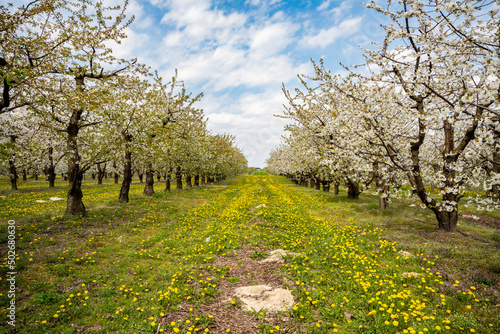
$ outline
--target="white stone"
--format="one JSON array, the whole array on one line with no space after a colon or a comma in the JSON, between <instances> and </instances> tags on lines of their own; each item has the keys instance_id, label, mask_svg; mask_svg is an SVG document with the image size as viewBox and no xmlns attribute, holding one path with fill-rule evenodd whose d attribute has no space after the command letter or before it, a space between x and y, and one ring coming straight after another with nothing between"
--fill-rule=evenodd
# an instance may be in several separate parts
<instances>
[{"instance_id":1,"label":"white stone","mask_svg":"<svg viewBox=\"0 0 500 334\"><path fill-rule=\"evenodd\" d=\"M400 275L403 277L420 277L421 275L421 274L414 272L405 272Z\"/></svg>"},{"instance_id":2,"label":"white stone","mask_svg":"<svg viewBox=\"0 0 500 334\"><path fill-rule=\"evenodd\" d=\"M269 257L260 261L260 263L268 263L277 262L282 263L284 262L283 257L284 257L288 255L293 256L299 256L300 254L280 249L276 249L278 250L274 250L269 253L270 255Z\"/></svg>"},{"instance_id":3,"label":"white stone","mask_svg":"<svg viewBox=\"0 0 500 334\"><path fill-rule=\"evenodd\" d=\"M42 200L37 200L34 202L39 203L45 203L48 201Z\"/></svg>"},{"instance_id":4,"label":"white stone","mask_svg":"<svg viewBox=\"0 0 500 334\"><path fill-rule=\"evenodd\" d=\"M409 252L401 250L397 253L403 256L404 257L414 257L414 255Z\"/></svg>"},{"instance_id":5,"label":"white stone","mask_svg":"<svg viewBox=\"0 0 500 334\"><path fill-rule=\"evenodd\" d=\"M55 197L51 197L50 200L53 201L57 201L64 200L64 198Z\"/></svg>"},{"instance_id":6,"label":"white stone","mask_svg":"<svg viewBox=\"0 0 500 334\"><path fill-rule=\"evenodd\" d=\"M289 308L294 305L294 298L289 290L278 288L275 289L266 285L258 285L254 286L248 286L237 288L234 295L236 297L243 303L243 308L249 311L259 311L265 308L268 312L285 311Z\"/></svg>"}]
</instances>

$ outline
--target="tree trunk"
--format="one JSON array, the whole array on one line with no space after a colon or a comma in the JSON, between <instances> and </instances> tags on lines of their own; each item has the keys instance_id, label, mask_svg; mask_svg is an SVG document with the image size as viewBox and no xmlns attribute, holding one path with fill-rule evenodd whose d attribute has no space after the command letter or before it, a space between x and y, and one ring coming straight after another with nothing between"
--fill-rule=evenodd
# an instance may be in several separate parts
<instances>
[{"instance_id":1,"label":"tree trunk","mask_svg":"<svg viewBox=\"0 0 500 334\"><path fill-rule=\"evenodd\" d=\"M11 189L14 190L18 190L17 183L18 178L17 171L14 161L14 157L9 160L9 170L11 185Z\"/></svg>"},{"instance_id":2,"label":"tree trunk","mask_svg":"<svg viewBox=\"0 0 500 334\"><path fill-rule=\"evenodd\" d=\"M359 184L347 178L348 194L347 198L350 199L358 199L361 192L359 189Z\"/></svg>"},{"instance_id":3,"label":"tree trunk","mask_svg":"<svg viewBox=\"0 0 500 334\"><path fill-rule=\"evenodd\" d=\"M22 171L23 177L23 181L27 181L27 174L26 170L24 170Z\"/></svg>"},{"instance_id":4,"label":"tree trunk","mask_svg":"<svg viewBox=\"0 0 500 334\"><path fill-rule=\"evenodd\" d=\"M178 191L183 189L182 180L182 171L180 167L177 167L176 172L176 183Z\"/></svg>"},{"instance_id":5,"label":"tree trunk","mask_svg":"<svg viewBox=\"0 0 500 334\"><path fill-rule=\"evenodd\" d=\"M207 183L209 184L213 184L214 183L214 179L213 176L209 176L208 178L207 176Z\"/></svg>"},{"instance_id":6,"label":"tree trunk","mask_svg":"<svg viewBox=\"0 0 500 334\"><path fill-rule=\"evenodd\" d=\"M106 174L106 165L105 163L103 168L101 168L101 163L97 164L98 172L97 176L98 180L98 185L101 185L104 178Z\"/></svg>"},{"instance_id":7,"label":"tree trunk","mask_svg":"<svg viewBox=\"0 0 500 334\"><path fill-rule=\"evenodd\" d=\"M374 177L377 190L379 194L379 210L387 210L389 206L389 185L387 184L387 180L382 177L379 172L378 162L375 162L373 168Z\"/></svg>"},{"instance_id":8,"label":"tree trunk","mask_svg":"<svg viewBox=\"0 0 500 334\"><path fill-rule=\"evenodd\" d=\"M204 185L206 184L206 179L205 175L202 175L201 178L201 184Z\"/></svg>"},{"instance_id":9,"label":"tree trunk","mask_svg":"<svg viewBox=\"0 0 500 334\"><path fill-rule=\"evenodd\" d=\"M70 161L68 164L68 173L69 187L67 205L65 213L66 214L85 216L86 210L82 200L83 196L83 193L81 189L81 185L83 177L83 173L80 169L79 161L74 162Z\"/></svg>"},{"instance_id":10,"label":"tree trunk","mask_svg":"<svg viewBox=\"0 0 500 334\"><path fill-rule=\"evenodd\" d=\"M312 178L310 180L310 188L314 188L315 186L315 180L316 179Z\"/></svg>"},{"instance_id":11,"label":"tree trunk","mask_svg":"<svg viewBox=\"0 0 500 334\"><path fill-rule=\"evenodd\" d=\"M455 206L455 208L452 212L442 211L436 210L438 209L433 210L438 221L439 229L448 232L456 232L456 228L458 219L458 212L456 208Z\"/></svg>"},{"instance_id":12,"label":"tree trunk","mask_svg":"<svg viewBox=\"0 0 500 334\"><path fill-rule=\"evenodd\" d=\"M500 172L500 153L498 148L494 148L493 154L492 165L492 170L495 174L499 174ZM500 199L500 188L498 184L493 184L492 186L491 193L491 197L494 202L498 202Z\"/></svg>"},{"instance_id":13,"label":"tree trunk","mask_svg":"<svg viewBox=\"0 0 500 334\"><path fill-rule=\"evenodd\" d=\"M129 201L129 193L130 187L132 180L133 175L132 168L132 154L127 147L127 150L125 154L125 159L123 177L122 185L121 187L118 201L121 203L128 203ZM126 136L126 138L130 138L131 142L131 138L130 134L129 136Z\"/></svg>"},{"instance_id":14,"label":"tree trunk","mask_svg":"<svg viewBox=\"0 0 500 334\"><path fill-rule=\"evenodd\" d=\"M190 174L186 174L185 178L186 180L186 186L187 188L191 188L192 186L192 178Z\"/></svg>"},{"instance_id":15,"label":"tree trunk","mask_svg":"<svg viewBox=\"0 0 500 334\"><path fill-rule=\"evenodd\" d=\"M197 173L197 175L195 175L194 180L194 186L198 186L200 185L199 180L200 182L200 177Z\"/></svg>"},{"instance_id":16,"label":"tree trunk","mask_svg":"<svg viewBox=\"0 0 500 334\"><path fill-rule=\"evenodd\" d=\"M379 196L379 210L387 210L389 207L388 197Z\"/></svg>"},{"instance_id":17,"label":"tree trunk","mask_svg":"<svg viewBox=\"0 0 500 334\"><path fill-rule=\"evenodd\" d=\"M47 179L49 182L49 188L53 188L55 185L55 181L56 177L55 168L53 161L53 147L49 147L48 152L49 166L48 164L47 171Z\"/></svg>"},{"instance_id":18,"label":"tree trunk","mask_svg":"<svg viewBox=\"0 0 500 334\"><path fill-rule=\"evenodd\" d=\"M113 161L113 168L115 171L113 174L114 174L114 183L117 184L118 184L119 180L119 174L116 172L117 168L117 166L116 161Z\"/></svg>"},{"instance_id":19,"label":"tree trunk","mask_svg":"<svg viewBox=\"0 0 500 334\"><path fill-rule=\"evenodd\" d=\"M316 190L320 190L321 188L321 181L318 179L316 179L315 188Z\"/></svg>"},{"instance_id":20,"label":"tree trunk","mask_svg":"<svg viewBox=\"0 0 500 334\"><path fill-rule=\"evenodd\" d=\"M328 181L322 181L323 189L323 191L328 192L329 192L330 188L330 185Z\"/></svg>"},{"instance_id":21,"label":"tree trunk","mask_svg":"<svg viewBox=\"0 0 500 334\"><path fill-rule=\"evenodd\" d=\"M17 183L18 178L17 169L15 165L15 154L14 152L12 156L9 160L9 172L11 184L11 189L14 190L18 190ZM10 137L10 141L13 147L15 147L15 144L17 137L16 135L11 135Z\"/></svg>"},{"instance_id":22,"label":"tree trunk","mask_svg":"<svg viewBox=\"0 0 500 334\"><path fill-rule=\"evenodd\" d=\"M166 183L166 186L164 191L170 191L171 189L171 176L170 171L168 174L164 174L165 179Z\"/></svg>"},{"instance_id":23,"label":"tree trunk","mask_svg":"<svg viewBox=\"0 0 500 334\"><path fill-rule=\"evenodd\" d=\"M94 181L96 177L96 175L97 174L93 173L92 172L91 177Z\"/></svg>"},{"instance_id":24,"label":"tree trunk","mask_svg":"<svg viewBox=\"0 0 500 334\"><path fill-rule=\"evenodd\" d=\"M339 195L339 188L340 182L336 181L334 184L334 195Z\"/></svg>"},{"instance_id":25,"label":"tree trunk","mask_svg":"<svg viewBox=\"0 0 500 334\"><path fill-rule=\"evenodd\" d=\"M69 183L69 188L67 198L67 207L65 213L67 214L84 216L86 212L85 207L82 200L83 196L82 190L81 188L83 176L83 172L80 168L80 157L78 151L78 147L77 140L78 136L80 119L83 112L83 110L73 110L66 130L67 134L68 173L67 171L67 176ZM81 84L77 80L77 85ZM81 83L83 86L83 77Z\"/></svg>"},{"instance_id":26,"label":"tree trunk","mask_svg":"<svg viewBox=\"0 0 500 334\"><path fill-rule=\"evenodd\" d=\"M152 163L148 163L148 165L146 171L146 184L143 192L145 196L150 196L154 194L154 176L152 168Z\"/></svg>"},{"instance_id":27,"label":"tree trunk","mask_svg":"<svg viewBox=\"0 0 500 334\"><path fill-rule=\"evenodd\" d=\"M158 171L156 177L157 175L157 181L160 182L161 180L161 175Z\"/></svg>"},{"instance_id":28,"label":"tree trunk","mask_svg":"<svg viewBox=\"0 0 500 334\"><path fill-rule=\"evenodd\" d=\"M138 171L138 175L140 182L140 183L144 183L143 178L144 174L140 171Z\"/></svg>"},{"instance_id":29,"label":"tree trunk","mask_svg":"<svg viewBox=\"0 0 500 334\"><path fill-rule=\"evenodd\" d=\"M34 172L33 175L34 178L37 182L38 180L38 172Z\"/></svg>"}]
</instances>

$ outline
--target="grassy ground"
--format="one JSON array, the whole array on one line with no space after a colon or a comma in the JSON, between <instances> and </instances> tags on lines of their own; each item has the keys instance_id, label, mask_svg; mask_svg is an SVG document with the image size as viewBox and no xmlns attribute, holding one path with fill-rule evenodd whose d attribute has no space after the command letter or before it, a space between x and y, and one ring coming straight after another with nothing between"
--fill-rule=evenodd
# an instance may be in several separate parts
<instances>
[{"instance_id":1,"label":"grassy ground","mask_svg":"<svg viewBox=\"0 0 500 334\"><path fill-rule=\"evenodd\" d=\"M363 196L357 201L348 200L343 192L339 196L293 185L285 178L263 175L233 178L221 184L165 193L162 184L155 184L156 194L152 197L142 196L143 185L133 184L131 191L131 203L117 204L119 187L109 182L101 186L85 184L84 201L89 211L85 218L64 217L65 201L50 201L50 197L65 197L65 185L61 182L56 189L47 191L45 182L21 182L19 192L11 192L6 181L0 185L0 223L1 256L7 261L7 220L16 220L16 272L16 330L20 333L227 333L440 333L498 333L500 326L499 288L500 254L496 213L483 215L471 209L470 216L461 218L459 228L463 233L445 234L436 230L437 223L428 211L410 206L411 202L392 203L390 210L379 212L376 197ZM235 287L263 283L291 289L296 303L288 312L269 313L265 309L247 313L241 309L241 302L230 296ZM1 333L16 332L7 323L6 306L9 302L7 277L8 268L5 261L0 270ZM287 258L283 265L263 265L257 262L278 247L302 254ZM415 256L403 257L400 250L409 252Z\"/></svg>"}]
</instances>

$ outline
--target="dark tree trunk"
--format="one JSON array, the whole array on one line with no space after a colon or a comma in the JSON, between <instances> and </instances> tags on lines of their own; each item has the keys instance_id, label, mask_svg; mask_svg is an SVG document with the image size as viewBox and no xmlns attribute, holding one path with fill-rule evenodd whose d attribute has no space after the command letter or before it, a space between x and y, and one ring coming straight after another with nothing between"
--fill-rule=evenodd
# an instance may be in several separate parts
<instances>
[{"instance_id":1,"label":"dark tree trunk","mask_svg":"<svg viewBox=\"0 0 500 334\"><path fill-rule=\"evenodd\" d=\"M347 178L348 194L347 198L350 199L358 199L361 192L359 189L359 184Z\"/></svg>"},{"instance_id":2,"label":"dark tree trunk","mask_svg":"<svg viewBox=\"0 0 500 334\"><path fill-rule=\"evenodd\" d=\"M140 182L140 183L144 183L143 178L144 174L140 171L138 171L138 175Z\"/></svg>"},{"instance_id":3,"label":"dark tree trunk","mask_svg":"<svg viewBox=\"0 0 500 334\"><path fill-rule=\"evenodd\" d=\"M49 188L54 188L55 184L56 177L56 173L54 165L54 157L52 156L54 152L54 148L53 147L49 147L49 149L47 153L49 158L49 165L46 167L45 172L47 175L47 181L49 181Z\"/></svg>"},{"instance_id":4,"label":"dark tree trunk","mask_svg":"<svg viewBox=\"0 0 500 334\"><path fill-rule=\"evenodd\" d=\"M186 186L187 188L191 188L192 186L192 178L190 174L186 174L185 178L186 180Z\"/></svg>"},{"instance_id":5,"label":"dark tree trunk","mask_svg":"<svg viewBox=\"0 0 500 334\"><path fill-rule=\"evenodd\" d=\"M80 157L78 151L78 147L77 140L78 136L80 119L83 112L83 110L74 110L71 116L66 130L67 134L68 171L67 176L69 183L69 187L67 199L67 207L65 213L67 214L85 216L86 210L82 200L83 196L83 193L81 188L84 171L81 170L80 165ZM83 85L83 77L81 79L81 85ZM77 85L80 85L80 83L77 79Z\"/></svg>"},{"instance_id":6,"label":"dark tree trunk","mask_svg":"<svg viewBox=\"0 0 500 334\"><path fill-rule=\"evenodd\" d=\"M411 172L407 174L410 181L416 193L422 202L427 207L433 211L438 221L439 229L448 232L455 232L458 219L458 202L462 196L447 191L443 195L443 202L456 203L452 208L451 212L446 211L431 197L427 194L421 174L419 155L419 150L425 139L426 133L426 127L424 122L419 117L418 128L418 137L411 145L412 163ZM454 125L447 120L443 121L444 138L443 153L443 166L442 173L445 179L444 188L456 189L455 172L450 166L455 163L470 141L474 140L476 130L484 110L484 106L477 106L475 120L467 130L465 135L460 142L459 146L455 148ZM424 115L424 103L425 97L419 96L410 96L416 103L416 109L420 115Z\"/></svg>"},{"instance_id":7,"label":"dark tree trunk","mask_svg":"<svg viewBox=\"0 0 500 334\"><path fill-rule=\"evenodd\" d=\"M183 189L182 180L182 171L180 167L177 167L176 172L176 181L177 189L179 190Z\"/></svg>"},{"instance_id":8,"label":"dark tree trunk","mask_svg":"<svg viewBox=\"0 0 500 334\"><path fill-rule=\"evenodd\" d=\"M132 155L127 146L127 150L125 156L124 170L123 175L123 179L118 201L121 203L125 203L129 202L129 192L132 181L133 174L132 169ZM129 135L125 136L129 143L132 137L133 136Z\"/></svg>"},{"instance_id":9,"label":"dark tree trunk","mask_svg":"<svg viewBox=\"0 0 500 334\"><path fill-rule=\"evenodd\" d=\"M213 184L214 183L214 179L213 176L209 176L208 178L207 176L207 183L209 184Z\"/></svg>"},{"instance_id":10,"label":"dark tree trunk","mask_svg":"<svg viewBox=\"0 0 500 334\"><path fill-rule=\"evenodd\" d=\"M330 183L327 181L323 181L322 183L323 187L323 191L328 192L329 192L330 188Z\"/></svg>"},{"instance_id":11,"label":"dark tree trunk","mask_svg":"<svg viewBox=\"0 0 500 334\"><path fill-rule=\"evenodd\" d=\"M171 176L170 172L167 174L165 174L165 178L166 184L165 191L170 191L171 189Z\"/></svg>"},{"instance_id":12,"label":"dark tree trunk","mask_svg":"<svg viewBox=\"0 0 500 334\"><path fill-rule=\"evenodd\" d=\"M27 181L27 174L26 170L24 170L22 171L23 177L23 181Z\"/></svg>"},{"instance_id":13,"label":"dark tree trunk","mask_svg":"<svg viewBox=\"0 0 500 334\"><path fill-rule=\"evenodd\" d=\"M339 188L340 182L336 181L334 184L334 195L339 195Z\"/></svg>"},{"instance_id":14,"label":"dark tree trunk","mask_svg":"<svg viewBox=\"0 0 500 334\"><path fill-rule=\"evenodd\" d=\"M116 161L113 162L113 167L115 171L114 174L114 183L117 184L118 184L119 180L119 175L116 171L117 167Z\"/></svg>"},{"instance_id":15,"label":"dark tree trunk","mask_svg":"<svg viewBox=\"0 0 500 334\"><path fill-rule=\"evenodd\" d=\"M162 175L164 180L166 181L167 177L167 173L163 173Z\"/></svg>"},{"instance_id":16,"label":"dark tree trunk","mask_svg":"<svg viewBox=\"0 0 500 334\"><path fill-rule=\"evenodd\" d=\"M63 174L63 179L64 181L68 181L68 174Z\"/></svg>"},{"instance_id":17,"label":"dark tree trunk","mask_svg":"<svg viewBox=\"0 0 500 334\"><path fill-rule=\"evenodd\" d=\"M99 185L102 184L104 178L106 174L106 165L105 163L103 168L101 168L101 163L97 164L98 172L97 176Z\"/></svg>"},{"instance_id":18,"label":"dark tree trunk","mask_svg":"<svg viewBox=\"0 0 500 334\"><path fill-rule=\"evenodd\" d=\"M452 212L441 211L437 210L433 210L434 213L438 221L439 229L448 232L456 232L456 228L458 220L458 212L457 210L453 210Z\"/></svg>"},{"instance_id":19,"label":"dark tree trunk","mask_svg":"<svg viewBox=\"0 0 500 334\"><path fill-rule=\"evenodd\" d=\"M15 154L13 154L13 155L9 160L9 173L11 184L11 189L14 190L18 190L17 183L18 178L17 169L15 165ZM15 135L10 135L10 140L13 146L15 146L15 140L16 142L17 136Z\"/></svg>"},{"instance_id":20,"label":"dark tree trunk","mask_svg":"<svg viewBox=\"0 0 500 334\"><path fill-rule=\"evenodd\" d=\"M152 168L152 163L148 163L148 165L146 171L146 184L143 192L145 196L150 196L154 194L154 176Z\"/></svg>"},{"instance_id":21,"label":"dark tree trunk","mask_svg":"<svg viewBox=\"0 0 500 334\"><path fill-rule=\"evenodd\" d=\"M194 186L199 186L200 184L200 177L197 173L197 175L195 175L194 180Z\"/></svg>"},{"instance_id":22,"label":"dark tree trunk","mask_svg":"<svg viewBox=\"0 0 500 334\"><path fill-rule=\"evenodd\" d=\"M9 170L11 185L11 189L14 190L18 190L17 183L18 178L17 171L13 158L9 160Z\"/></svg>"},{"instance_id":23,"label":"dark tree trunk","mask_svg":"<svg viewBox=\"0 0 500 334\"><path fill-rule=\"evenodd\" d=\"M316 179L315 185L315 189L318 190L322 189L321 188L321 181L318 179Z\"/></svg>"},{"instance_id":24,"label":"dark tree trunk","mask_svg":"<svg viewBox=\"0 0 500 334\"><path fill-rule=\"evenodd\" d=\"M158 172L156 176L157 176L157 181L160 182L161 180L161 174Z\"/></svg>"},{"instance_id":25,"label":"dark tree trunk","mask_svg":"<svg viewBox=\"0 0 500 334\"><path fill-rule=\"evenodd\" d=\"M91 177L94 181L96 177L96 175L97 174L93 173L92 172Z\"/></svg>"},{"instance_id":26,"label":"dark tree trunk","mask_svg":"<svg viewBox=\"0 0 500 334\"><path fill-rule=\"evenodd\" d=\"M310 188L314 188L315 186L315 180L316 179L312 178L310 180Z\"/></svg>"},{"instance_id":27,"label":"dark tree trunk","mask_svg":"<svg viewBox=\"0 0 500 334\"><path fill-rule=\"evenodd\" d=\"M37 182L38 180L38 172L34 172L33 175L34 178Z\"/></svg>"},{"instance_id":28,"label":"dark tree trunk","mask_svg":"<svg viewBox=\"0 0 500 334\"><path fill-rule=\"evenodd\" d=\"M85 216L86 210L82 200L83 194L81 187L83 176L83 172L80 170L79 161L75 162L70 161L68 164L68 174L69 186L67 206L65 213L66 214Z\"/></svg>"},{"instance_id":29,"label":"dark tree trunk","mask_svg":"<svg viewBox=\"0 0 500 334\"><path fill-rule=\"evenodd\" d=\"M52 155L50 155L49 158L50 163L47 169L47 179L49 182L49 188L51 188L55 187L55 181L56 177L55 168L53 164L52 157ZM52 148L49 149L49 150L50 151Z\"/></svg>"},{"instance_id":30,"label":"dark tree trunk","mask_svg":"<svg viewBox=\"0 0 500 334\"><path fill-rule=\"evenodd\" d=\"M206 180L205 175L202 175L201 178L201 184L204 185L206 184Z\"/></svg>"},{"instance_id":31,"label":"dark tree trunk","mask_svg":"<svg viewBox=\"0 0 500 334\"><path fill-rule=\"evenodd\" d=\"M493 155L492 168L491 170L496 174L500 173L500 154L499 150L500 149L494 148ZM491 197L494 202L498 202L500 199L500 188L498 184L494 184L491 189L490 194Z\"/></svg>"}]
</instances>

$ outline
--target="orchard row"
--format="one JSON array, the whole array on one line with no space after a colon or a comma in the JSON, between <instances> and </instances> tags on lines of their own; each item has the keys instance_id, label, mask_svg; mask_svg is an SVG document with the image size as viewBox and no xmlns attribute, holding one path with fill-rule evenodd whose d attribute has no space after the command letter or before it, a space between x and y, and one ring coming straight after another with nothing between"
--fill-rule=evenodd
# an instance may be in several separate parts
<instances>
[{"instance_id":1,"label":"orchard row","mask_svg":"<svg viewBox=\"0 0 500 334\"><path fill-rule=\"evenodd\" d=\"M181 186L183 176L189 186L193 177L195 185L202 180L220 179L245 171L248 164L240 149L236 147L233 136L212 134L207 128L204 113L193 105L203 96L189 94L176 73L167 83L155 72L133 59L120 59L114 56L112 46L126 38L125 30L134 20L124 17L128 1L123 6L108 7L102 1L82 0L37 0L19 8L9 5L0 7L0 32L1 36L0 71L2 78L0 109L0 172L9 176L13 190L17 190L18 175L22 173L44 174L52 188L57 173L64 175L70 181L66 214L85 215L81 185L85 173L98 176L99 181L108 173L122 174L123 180L119 201L127 203L132 175L135 171L146 176L145 195L153 194L154 175L163 175L167 182L167 189L173 176Z\"/></svg>"},{"instance_id":2,"label":"orchard row","mask_svg":"<svg viewBox=\"0 0 500 334\"><path fill-rule=\"evenodd\" d=\"M434 212L441 230L456 231L459 200L471 191L475 193L468 201L486 210L498 209L500 193L500 93L499 25L498 2L434 0L403 0L398 2L390 2L383 8L371 2L365 5L383 16L385 37L382 43L364 51L366 64L344 70L347 75L333 74L326 69L322 61L314 63L314 76L301 76L303 88L291 93L283 89L289 103L283 117L294 121L287 128L289 135L280 147L271 152L268 164L274 172L285 175L303 185L310 180L328 185L344 183L348 189L348 198L355 199L372 184L380 196L380 209L387 209L391 196L417 196L423 206Z\"/></svg>"}]
</instances>

